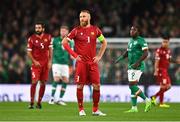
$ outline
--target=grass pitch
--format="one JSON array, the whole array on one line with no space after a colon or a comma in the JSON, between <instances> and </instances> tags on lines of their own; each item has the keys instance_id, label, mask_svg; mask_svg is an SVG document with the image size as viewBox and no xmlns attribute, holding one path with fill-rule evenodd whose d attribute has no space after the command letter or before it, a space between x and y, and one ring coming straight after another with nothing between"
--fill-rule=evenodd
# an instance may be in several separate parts
<instances>
[{"instance_id":1,"label":"grass pitch","mask_svg":"<svg viewBox=\"0 0 180 122\"><path fill-rule=\"evenodd\" d=\"M144 111L145 104L141 103L138 104L138 108L139 112L137 113L124 113L124 111L128 110L130 107L130 103L100 103L100 110L101 110L108 115L104 117L100 116L92 116L92 103L85 103L85 105L84 105L87 116L82 116L81 118L78 114L77 103L66 103L69 105L65 106L55 105L50 105L47 103L43 103L42 106L43 107L41 110L37 109L28 109L28 103L26 102L0 102L0 121L180 121L180 103L170 103L171 107L169 108L159 108L158 106L152 107L151 111L150 111L146 113Z\"/></svg>"}]
</instances>

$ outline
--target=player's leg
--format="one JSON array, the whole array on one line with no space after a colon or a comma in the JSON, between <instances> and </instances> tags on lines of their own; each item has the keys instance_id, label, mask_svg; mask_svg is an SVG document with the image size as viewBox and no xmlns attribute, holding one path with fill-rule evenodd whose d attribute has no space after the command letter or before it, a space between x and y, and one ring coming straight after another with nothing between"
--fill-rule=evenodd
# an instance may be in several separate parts
<instances>
[{"instance_id":1,"label":"player's leg","mask_svg":"<svg viewBox=\"0 0 180 122\"><path fill-rule=\"evenodd\" d=\"M54 96L56 92L56 90L58 83L60 80L60 66L57 64L53 64L52 67L53 79L54 81L52 83L51 98L49 102L49 104L54 104L55 101L54 98L55 100Z\"/></svg>"},{"instance_id":2,"label":"player's leg","mask_svg":"<svg viewBox=\"0 0 180 122\"><path fill-rule=\"evenodd\" d=\"M39 79L40 68L32 66L31 69L31 77L32 81L30 91L30 97L31 101L30 102L29 109L33 109L34 107L34 102L36 90L36 86Z\"/></svg>"},{"instance_id":3,"label":"player's leg","mask_svg":"<svg viewBox=\"0 0 180 122\"><path fill-rule=\"evenodd\" d=\"M171 82L169 77L167 74L167 77L164 77L163 82L161 84L161 88L163 89L162 93L161 93L159 98L160 102L160 105L158 106L162 107L169 108L170 106L166 104L164 104L164 93L168 90L169 90L171 86Z\"/></svg>"},{"instance_id":4,"label":"player's leg","mask_svg":"<svg viewBox=\"0 0 180 122\"><path fill-rule=\"evenodd\" d=\"M76 62L76 66L75 77L75 82L77 85L77 92L76 92L78 104L79 111L79 115L81 116L85 116L86 114L84 110L83 101L83 90L86 79L87 74L86 71L86 63L80 62Z\"/></svg>"},{"instance_id":5,"label":"player's leg","mask_svg":"<svg viewBox=\"0 0 180 122\"><path fill-rule=\"evenodd\" d=\"M49 103L50 104L54 104L55 100L54 96L55 96L57 86L59 81L60 81L60 77L59 76L55 76L53 77L54 81L53 80L52 84L51 97Z\"/></svg>"},{"instance_id":6,"label":"player's leg","mask_svg":"<svg viewBox=\"0 0 180 122\"><path fill-rule=\"evenodd\" d=\"M63 76L61 79L62 79L60 92L59 99L57 102L57 104L63 105L67 105L63 100L64 95L66 91L67 83L68 81L69 83L69 79L68 78Z\"/></svg>"},{"instance_id":7,"label":"player's leg","mask_svg":"<svg viewBox=\"0 0 180 122\"><path fill-rule=\"evenodd\" d=\"M40 86L39 93L38 100L36 108L41 109L42 108L41 103L42 99L44 95L46 82L45 80L41 80L40 82Z\"/></svg>"},{"instance_id":8,"label":"player's leg","mask_svg":"<svg viewBox=\"0 0 180 122\"><path fill-rule=\"evenodd\" d=\"M61 81L62 85L61 86L59 99L57 103L58 104L62 105L66 105L67 104L63 101L63 97L65 93L67 85L68 82L69 84L69 66L67 65L60 65L60 73L61 79L62 83Z\"/></svg>"},{"instance_id":9,"label":"player's leg","mask_svg":"<svg viewBox=\"0 0 180 122\"><path fill-rule=\"evenodd\" d=\"M151 101L153 105L157 105L156 99L159 95L160 97L160 95L163 91L163 89L161 85L162 82L162 76L157 76L155 77L157 84L159 84L160 85L160 89L159 90L155 95L151 96Z\"/></svg>"},{"instance_id":10,"label":"player's leg","mask_svg":"<svg viewBox=\"0 0 180 122\"><path fill-rule=\"evenodd\" d=\"M129 87L131 91L131 96L132 108L128 111L126 112L138 112L137 105L137 96L140 96L144 101L145 99L146 104L145 108L145 112L149 111L149 110L151 107L151 103L150 99L146 96L145 95L142 91L137 85L137 83L138 83L142 73L140 70L128 70L128 78L130 87Z\"/></svg>"},{"instance_id":11,"label":"player's leg","mask_svg":"<svg viewBox=\"0 0 180 122\"><path fill-rule=\"evenodd\" d=\"M89 76L89 79L92 84L93 88L92 99L93 97L93 105L92 114L96 116L106 116L106 114L102 113L99 109L100 93L100 76L98 68L98 65L93 63L94 64L90 64L89 67L89 74L88 72Z\"/></svg>"},{"instance_id":12,"label":"player's leg","mask_svg":"<svg viewBox=\"0 0 180 122\"><path fill-rule=\"evenodd\" d=\"M41 109L42 108L41 103L42 99L44 95L46 83L47 79L48 81L49 70L47 66L46 65L42 67L42 70L40 74L40 86L38 100L36 108Z\"/></svg>"}]
</instances>

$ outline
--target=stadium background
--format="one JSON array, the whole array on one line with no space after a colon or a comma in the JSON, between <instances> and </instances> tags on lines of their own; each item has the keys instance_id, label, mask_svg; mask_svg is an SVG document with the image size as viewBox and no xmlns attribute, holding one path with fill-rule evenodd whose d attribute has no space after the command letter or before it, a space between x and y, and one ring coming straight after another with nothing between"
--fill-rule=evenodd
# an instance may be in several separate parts
<instances>
[{"instance_id":1,"label":"stadium background","mask_svg":"<svg viewBox=\"0 0 180 122\"><path fill-rule=\"evenodd\" d=\"M113 62L122 52L126 47L122 45L121 40L117 43L110 42L115 38L120 40L129 37L129 32L130 26L137 23L141 26L141 33L146 38L154 38L150 50L150 54L147 60L146 59L147 68L142 78L145 81L139 83L147 88L150 85L155 85L155 82L153 78L153 70L154 51L161 43L156 43L156 39L160 38L162 34L169 34L171 38L176 38L175 46L171 46L174 58L180 58L180 46L178 42L180 35L180 23L179 19L180 1L176 0L134 0L130 1L126 0L95 0L97 1L89 0L70 0L66 1L54 0L28 0L24 1L20 0L1 0L0 9L0 73L0 84L31 84L30 69L30 62L26 54L27 37L33 33L34 25L35 21L41 19L45 20L46 26L46 31L50 33L54 36L58 36L58 29L60 25L67 24L71 29L78 24L78 14L81 9L89 9L92 14L92 23L98 25L102 30L110 45L106 51L104 57L100 63L101 79L101 84L120 85L128 85L127 79L126 66L125 62L121 64L113 64ZM180 65L171 65L169 71L173 85L180 85ZM52 80L52 76L50 72L50 78L48 82L49 84ZM71 76L71 84L73 84L73 73Z\"/></svg>"}]
</instances>

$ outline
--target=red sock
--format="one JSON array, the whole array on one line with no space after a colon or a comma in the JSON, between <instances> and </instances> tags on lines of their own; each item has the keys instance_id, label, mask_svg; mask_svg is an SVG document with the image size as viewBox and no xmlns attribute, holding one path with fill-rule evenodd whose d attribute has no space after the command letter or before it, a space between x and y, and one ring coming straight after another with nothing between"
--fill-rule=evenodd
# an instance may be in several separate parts
<instances>
[{"instance_id":1,"label":"red sock","mask_svg":"<svg viewBox=\"0 0 180 122\"><path fill-rule=\"evenodd\" d=\"M45 89L45 84L43 83L39 85L41 86L40 87L38 100L38 104L40 104L44 95Z\"/></svg>"},{"instance_id":2,"label":"red sock","mask_svg":"<svg viewBox=\"0 0 180 122\"><path fill-rule=\"evenodd\" d=\"M93 112L97 111L98 109L99 102L100 98L100 90L93 90Z\"/></svg>"},{"instance_id":3,"label":"red sock","mask_svg":"<svg viewBox=\"0 0 180 122\"><path fill-rule=\"evenodd\" d=\"M159 100L160 100L160 104L163 104L164 94L164 93L163 91L160 95Z\"/></svg>"},{"instance_id":4,"label":"red sock","mask_svg":"<svg viewBox=\"0 0 180 122\"><path fill-rule=\"evenodd\" d=\"M154 96L157 97L161 95L164 91L165 90L161 88Z\"/></svg>"},{"instance_id":5,"label":"red sock","mask_svg":"<svg viewBox=\"0 0 180 122\"><path fill-rule=\"evenodd\" d=\"M83 89L78 89L77 87L77 97L79 110L80 111L84 109L83 106Z\"/></svg>"},{"instance_id":6,"label":"red sock","mask_svg":"<svg viewBox=\"0 0 180 122\"><path fill-rule=\"evenodd\" d=\"M159 98L160 102L160 104L163 104L164 97L164 93L168 90L168 88L164 88L161 93Z\"/></svg>"},{"instance_id":7,"label":"red sock","mask_svg":"<svg viewBox=\"0 0 180 122\"><path fill-rule=\"evenodd\" d=\"M35 104L34 103L34 99L36 90L36 83L32 83L31 85L30 92L31 101L31 105Z\"/></svg>"}]
</instances>

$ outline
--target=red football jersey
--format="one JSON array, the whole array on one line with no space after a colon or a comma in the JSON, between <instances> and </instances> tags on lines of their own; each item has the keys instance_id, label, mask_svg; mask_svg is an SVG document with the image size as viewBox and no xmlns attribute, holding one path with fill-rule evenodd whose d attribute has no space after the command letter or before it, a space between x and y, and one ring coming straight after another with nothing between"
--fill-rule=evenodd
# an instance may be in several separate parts
<instances>
[{"instance_id":1,"label":"red football jersey","mask_svg":"<svg viewBox=\"0 0 180 122\"><path fill-rule=\"evenodd\" d=\"M80 26L75 28L68 34L67 38L68 40L72 40L73 39L75 43L75 51L77 54L82 56L82 60L85 61L93 61L93 59L96 55L96 41L97 37L99 37L102 33L100 29L96 26L92 26L92 25L89 27L80 27Z\"/></svg>"},{"instance_id":2,"label":"red football jersey","mask_svg":"<svg viewBox=\"0 0 180 122\"><path fill-rule=\"evenodd\" d=\"M51 35L49 34L43 34L40 36L39 36L35 34L33 34L33 35L29 37L28 41L27 48L28 51L32 51L32 55L34 59L38 61L42 64L47 63L49 58L49 48L52 48Z\"/></svg>"},{"instance_id":3,"label":"red football jersey","mask_svg":"<svg viewBox=\"0 0 180 122\"><path fill-rule=\"evenodd\" d=\"M156 50L155 57L156 60L159 60L159 69L165 70L169 70L168 69L170 63L171 53L170 49L167 49L162 47L160 48L159 48Z\"/></svg>"}]
</instances>

